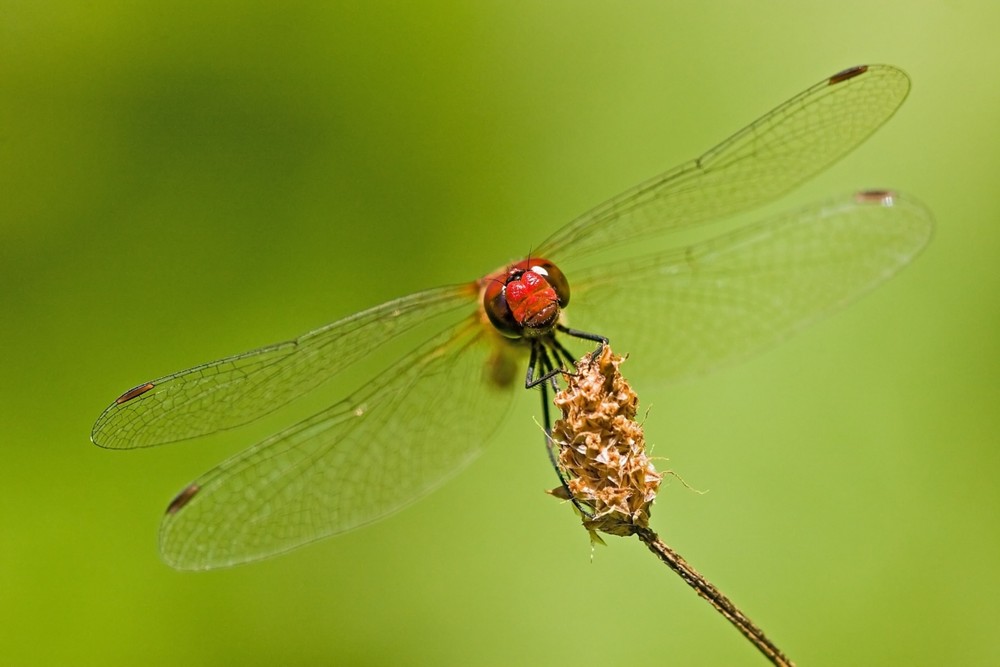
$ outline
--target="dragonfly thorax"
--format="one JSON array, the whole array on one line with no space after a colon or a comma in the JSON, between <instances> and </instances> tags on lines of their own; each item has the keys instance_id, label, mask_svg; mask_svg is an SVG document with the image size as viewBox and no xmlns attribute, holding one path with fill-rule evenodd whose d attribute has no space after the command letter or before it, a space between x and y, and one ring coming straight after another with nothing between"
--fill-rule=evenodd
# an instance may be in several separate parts
<instances>
[{"instance_id":1,"label":"dragonfly thorax","mask_svg":"<svg viewBox=\"0 0 1000 667\"><path fill-rule=\"evenodd\" d=\"M551 261L537 258L521 261L492 276L484 292L483 306L492 324L503 335L509 338L529 338L544 335L551 331L557 323L562 309L568 304L570 292L568 282L562 272Z\"/></svg>"}]
</instances>

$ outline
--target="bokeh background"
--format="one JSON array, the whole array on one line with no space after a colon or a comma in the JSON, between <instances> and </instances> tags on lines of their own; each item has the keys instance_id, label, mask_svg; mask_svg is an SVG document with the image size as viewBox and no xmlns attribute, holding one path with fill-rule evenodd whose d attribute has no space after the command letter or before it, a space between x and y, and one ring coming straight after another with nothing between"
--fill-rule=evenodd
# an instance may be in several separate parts
<instances>
[{"instance_id":1,"label":"bokeh background","mask_svg":"<svg viewBox=\"0 0 1000 667\"><path fill-rule=\"evenodd\" d=\"M740 605L801 665L1000 664L1000 531L998 525L1000 278L1000 85L1000 5L989 2L690 3L628 2L4 2L0 7L0 663L7 665L554 665L753 665L765 662L727 623L631 539L593 549L569 509L541 493L554 482L540 447L534 395L519 401L506 428L473 466L426 500L376 525L260 564L201 574L177 573L158 560L156 534L161 511L177 490L218 461L327 399L322 397L261 424L192 443L136 452L104 452L87 441L93 419L121 390L154 376L275 341L415 289L467 280L525 253L559 225L642 179L693 157L800 90L851 64L886 61L909 71L915 86L901 112L860 150L785 200L782 207L862 187L895 187L917 195L936 213L937 237L911 268L857 305L750 362L683 386L639 386L655 451L701 495L672 480L656 506L653 527Z\"/></svg>"}]
</instances>

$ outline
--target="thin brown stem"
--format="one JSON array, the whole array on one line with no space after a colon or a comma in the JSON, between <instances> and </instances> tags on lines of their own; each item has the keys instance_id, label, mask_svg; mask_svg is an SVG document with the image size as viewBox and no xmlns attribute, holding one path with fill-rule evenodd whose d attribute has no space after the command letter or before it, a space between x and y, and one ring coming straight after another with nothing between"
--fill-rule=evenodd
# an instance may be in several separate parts
<instances>
[{"instance_id":1,"label":"thin brown stem","mask_svg":"<svg viewBox=\"0 0 1000 667\"><path fill-rule=\"evenodd\" d=\"M653 553L726 618L773 664L779 667L795 667L793 663L768 639L763 632L732 603L729 599L692 567L678 554L661 540L655 532L647 527L635 526L634 532L639 538Z\"/></svg>"}]
</instances>

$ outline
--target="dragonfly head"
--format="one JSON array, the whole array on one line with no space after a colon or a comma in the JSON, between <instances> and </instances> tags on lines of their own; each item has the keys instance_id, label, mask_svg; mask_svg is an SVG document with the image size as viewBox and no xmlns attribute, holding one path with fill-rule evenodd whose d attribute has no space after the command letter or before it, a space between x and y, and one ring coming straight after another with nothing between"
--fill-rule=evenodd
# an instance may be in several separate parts
<instances>
[{"instance_id":1,"label":"dragonfly head","mask_svg":"<svg viewBox=\"0 0 1000 667\"><path fill-rule=\"evenodd\" d=\"M561 311L569 302L570 291L568 281L555 264L545 259L537 258L521 261L491 276L484 291L483 306L492 324L504 336L510 338L536 337L549 333L558 322Z\"/></svg>"}]
</instances>

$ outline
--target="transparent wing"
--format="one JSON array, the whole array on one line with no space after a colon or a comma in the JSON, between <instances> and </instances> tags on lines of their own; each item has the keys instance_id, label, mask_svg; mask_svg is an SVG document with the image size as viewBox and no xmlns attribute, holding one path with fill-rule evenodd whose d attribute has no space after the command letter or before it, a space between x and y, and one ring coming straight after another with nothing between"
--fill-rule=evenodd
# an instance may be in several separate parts
<instances>
[{"instance_id":1,"label":"transparent wing","mask_svg":"<svg viewBox=\"0 0 1000 667\"><path fill-rule=\"evenodd\" d=\"M699 158L652 179L608 201L557 231L536 250L537 255L565 263L563 256L574 259L604 248L699 223L758 206L775 198L812 177L856 147L892 116L909 92L909 80L904 72L887 65L873 65L848 69L817 84L772 111Z\"/></svg>"},{"instance_id":2,"label":"transparent wing","mask_svg":"<svg viewBox=\"0 0 1000 667\"><path fill-rule=\"evenodd\" d=\"M166 562L179 569L202 569L227 566L266 557L379 519L431 491L473 458L505 417L516 382L499 370L516 351L474 317L413 351L354 395L234 456L194 482L170 506L161 526L160 547Z\"/></svg>"},{"instance_id":3,"label":"transparent wing","mask_svg":"<svg viewBox=\"0 0 1000 667\"><path fill-rule=\"evenodd\" d=\"M573 327L608 335L618 351L630 353L640 364L635 370L664 379L676 379L700 373L747 356L778 341L798 329L842 307L892 276L910 261L929 241L932 230L932 216L920 203L895 193L870 191L832 199L696 245L590 269L576 277L569 315Z\"/></svg>"},{"instance_id":4,"label":"transparent wing","mask_svg":"<svg viewBox=\"0 0 1000 667\"><path fill-rule=\"evenodd\" d=\"M450 311L474 308L478 292L474 285L460 285L424 291L374 307L305 334L299 338L205 364L148 382L124 393L101 414L92 429L91 440L101 447L119 449L151 446L196 437L247 423L270 412L309 391L389 340L421 323Z\"/></svg>"}]
</instances>

